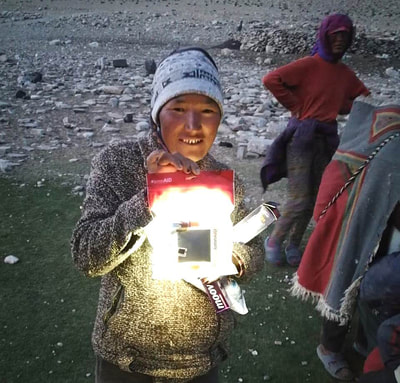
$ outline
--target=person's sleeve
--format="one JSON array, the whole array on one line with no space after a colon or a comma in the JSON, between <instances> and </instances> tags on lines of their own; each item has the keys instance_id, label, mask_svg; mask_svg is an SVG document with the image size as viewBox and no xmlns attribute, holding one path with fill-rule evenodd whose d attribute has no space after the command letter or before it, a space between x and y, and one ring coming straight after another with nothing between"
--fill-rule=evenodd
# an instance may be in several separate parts
<instances>
[{"instance_id":1,"label":"person's sleeve","mask_svg":"<svg viewBox=\"0 0 400 383\"><path fill-rule=\"evenodd\" d=\"M293 92L296 87L300 85L301 81L309 67L308 60L306 59L300 59L276 69L273 71L266 74L262 79L264 85L284 107L293 112L298 112L301 108L300 102Z\"/></svg>"},{"instance_id":2,"label":"person's sleeve","mask_svg":"<svg viewBox=\"0 0 400 383\"><path fill-rule=\"evenodd\" d=\"M246 244L234 243L233 250L233 261L238 269L238 277L243 281L248 281L259 271L263 268L264 263L263 242L259 235ZM245 217L249 212L245 205L243 197L244 195L244 189L242 184L238 178L236 178L235 187L236 191L235 200L235 209L233 213L233 223L235 224Z\"/></svg>"},{"instance_id":3,"label":"person's sleeve","mask_svg":"<svg viewBox=\"0 0 400 383\"><path fill-rule=\"evenodd\" d=\"M362 81L358 79L358 78L353 71L352 74L352 81L350 82L351 86L350 85L349 91L339 112L339 114L346 114L350 113L353 103L356 98L360 96L365 96L365 97L369 96L371 92L367 88Z\"/></svg>"},{"instance_id":4,"label":"person's sleeve","mask_svg":"<svg viewBox=\"0 0 400 383\"><path fill-rule=\"evenodd\" d=\"M147 206L145 183L139 179L141 171L131 171L128 175L118 167L118 162L109 151L104 151L92 162L92 170L88 182L86 196L81 217L74 230L71 241L73 259L76 266L88 276L96 276L103 275L111 271L128 257L143 243L145 236L143 228L151 221L151 215ZM116 189L122 187L125 191L129 188L129 195L121 198L121 192ZM138 160L135 165L139 169Z\"/></svg>"}]
</instances>

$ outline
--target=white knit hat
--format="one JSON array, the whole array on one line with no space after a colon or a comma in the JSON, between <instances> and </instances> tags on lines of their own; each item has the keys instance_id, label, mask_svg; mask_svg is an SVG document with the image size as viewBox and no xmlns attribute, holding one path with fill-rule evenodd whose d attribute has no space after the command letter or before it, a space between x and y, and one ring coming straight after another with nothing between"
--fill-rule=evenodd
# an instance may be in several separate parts
<instances>
[{"instance_id":1,"label":"white knit hat","mask_svg":"<svg viewBox=\"0 0 400 383\"><path fill-rule=\"evenodd\" d=\"M170 100L180 95L187 94L200 94L208 96L218 104L222 116L223 112L223 95L220 83L218 69L207 52L200 48L185 48L172 53L160 63L154 75L152 87L151 110L152 120L158 125L158 115L162 107Z\"/></svg>"}]
</instances>

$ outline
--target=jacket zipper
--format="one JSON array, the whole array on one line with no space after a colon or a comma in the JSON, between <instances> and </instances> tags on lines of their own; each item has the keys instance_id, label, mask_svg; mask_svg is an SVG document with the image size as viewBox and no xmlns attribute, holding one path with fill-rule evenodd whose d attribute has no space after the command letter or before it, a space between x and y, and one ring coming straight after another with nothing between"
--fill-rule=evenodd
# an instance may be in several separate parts
<instances>
[{"instance_id":1,"label":"jacket zipper","mask_svg":"<svg viewBox=\"0 0 400 383\"><path fill-rule=\"evenodd\" d=\"M120 305L123 300L124 294L124 289L122 285L120 285L114 294L112 298L112 303L109 309L104 313L103 320L105 325L107 325L110 320L115 313L117 312Z\"/></svg>"}]
</instances>

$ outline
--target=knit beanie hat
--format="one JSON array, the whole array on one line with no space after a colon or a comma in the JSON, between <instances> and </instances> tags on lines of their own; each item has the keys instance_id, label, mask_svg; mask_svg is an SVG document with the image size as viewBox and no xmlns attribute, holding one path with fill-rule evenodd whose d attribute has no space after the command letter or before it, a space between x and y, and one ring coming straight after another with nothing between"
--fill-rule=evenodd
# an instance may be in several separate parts
<instances>
[{"instance_id":1,"label":"knit beanie hat","mask_svg":"<svg viewBox=\"0 0 400 383\"><path fill-rule=\"evenodd\" d=\"M211 57L203 48L192 47L177 50L173 52L160 63L154 75L152 87L151 110L151 116L154 123L158 125L158 115L162 107L170 100L180 95L187 94L199 94L207 96L216 102L223 115L223 95L220 83L218 70Z\"/></svg>"}]
</instances>

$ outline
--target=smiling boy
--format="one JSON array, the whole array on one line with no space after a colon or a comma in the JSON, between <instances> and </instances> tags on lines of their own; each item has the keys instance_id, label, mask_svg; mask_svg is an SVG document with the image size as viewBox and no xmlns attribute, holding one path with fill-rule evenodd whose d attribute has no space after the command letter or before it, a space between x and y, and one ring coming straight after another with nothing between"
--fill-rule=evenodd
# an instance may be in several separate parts
<instances>
[{"instance_id":1,"label":"smiling boy","mask_svg":"<svg viewBox=\"0 0 400 383\"><path fill-rule=\"evenodd\" d=\"M100 153L93 161L81 218L77 224L72 237L72 252L76 266L90 277L102 276L97 315L92 340L96 358L96 383L148 382L157 383L216 383L218 379L217 365L227 357L227 339L234 326L234 319L231 309L218 314L206 294L183 280L159 280L152 277L151 255L153 250L144 229L153 219L148 205L146 183L146 174L176 171L197 175L200 171L227 169L208 153L214 141L223 113L223 98L217 66L207 52L198 47L175 51L160 63L153 79L151 107L152 128L148 136L139 140L114 143ZM250 276L263 267L262 252L257 249L252 245L233 244L233 260L239 275ZM247 214L243 201L244 191L241 182L235 181L235 207L231 217L234 224Z\"/></svg>"}]
</instances>

